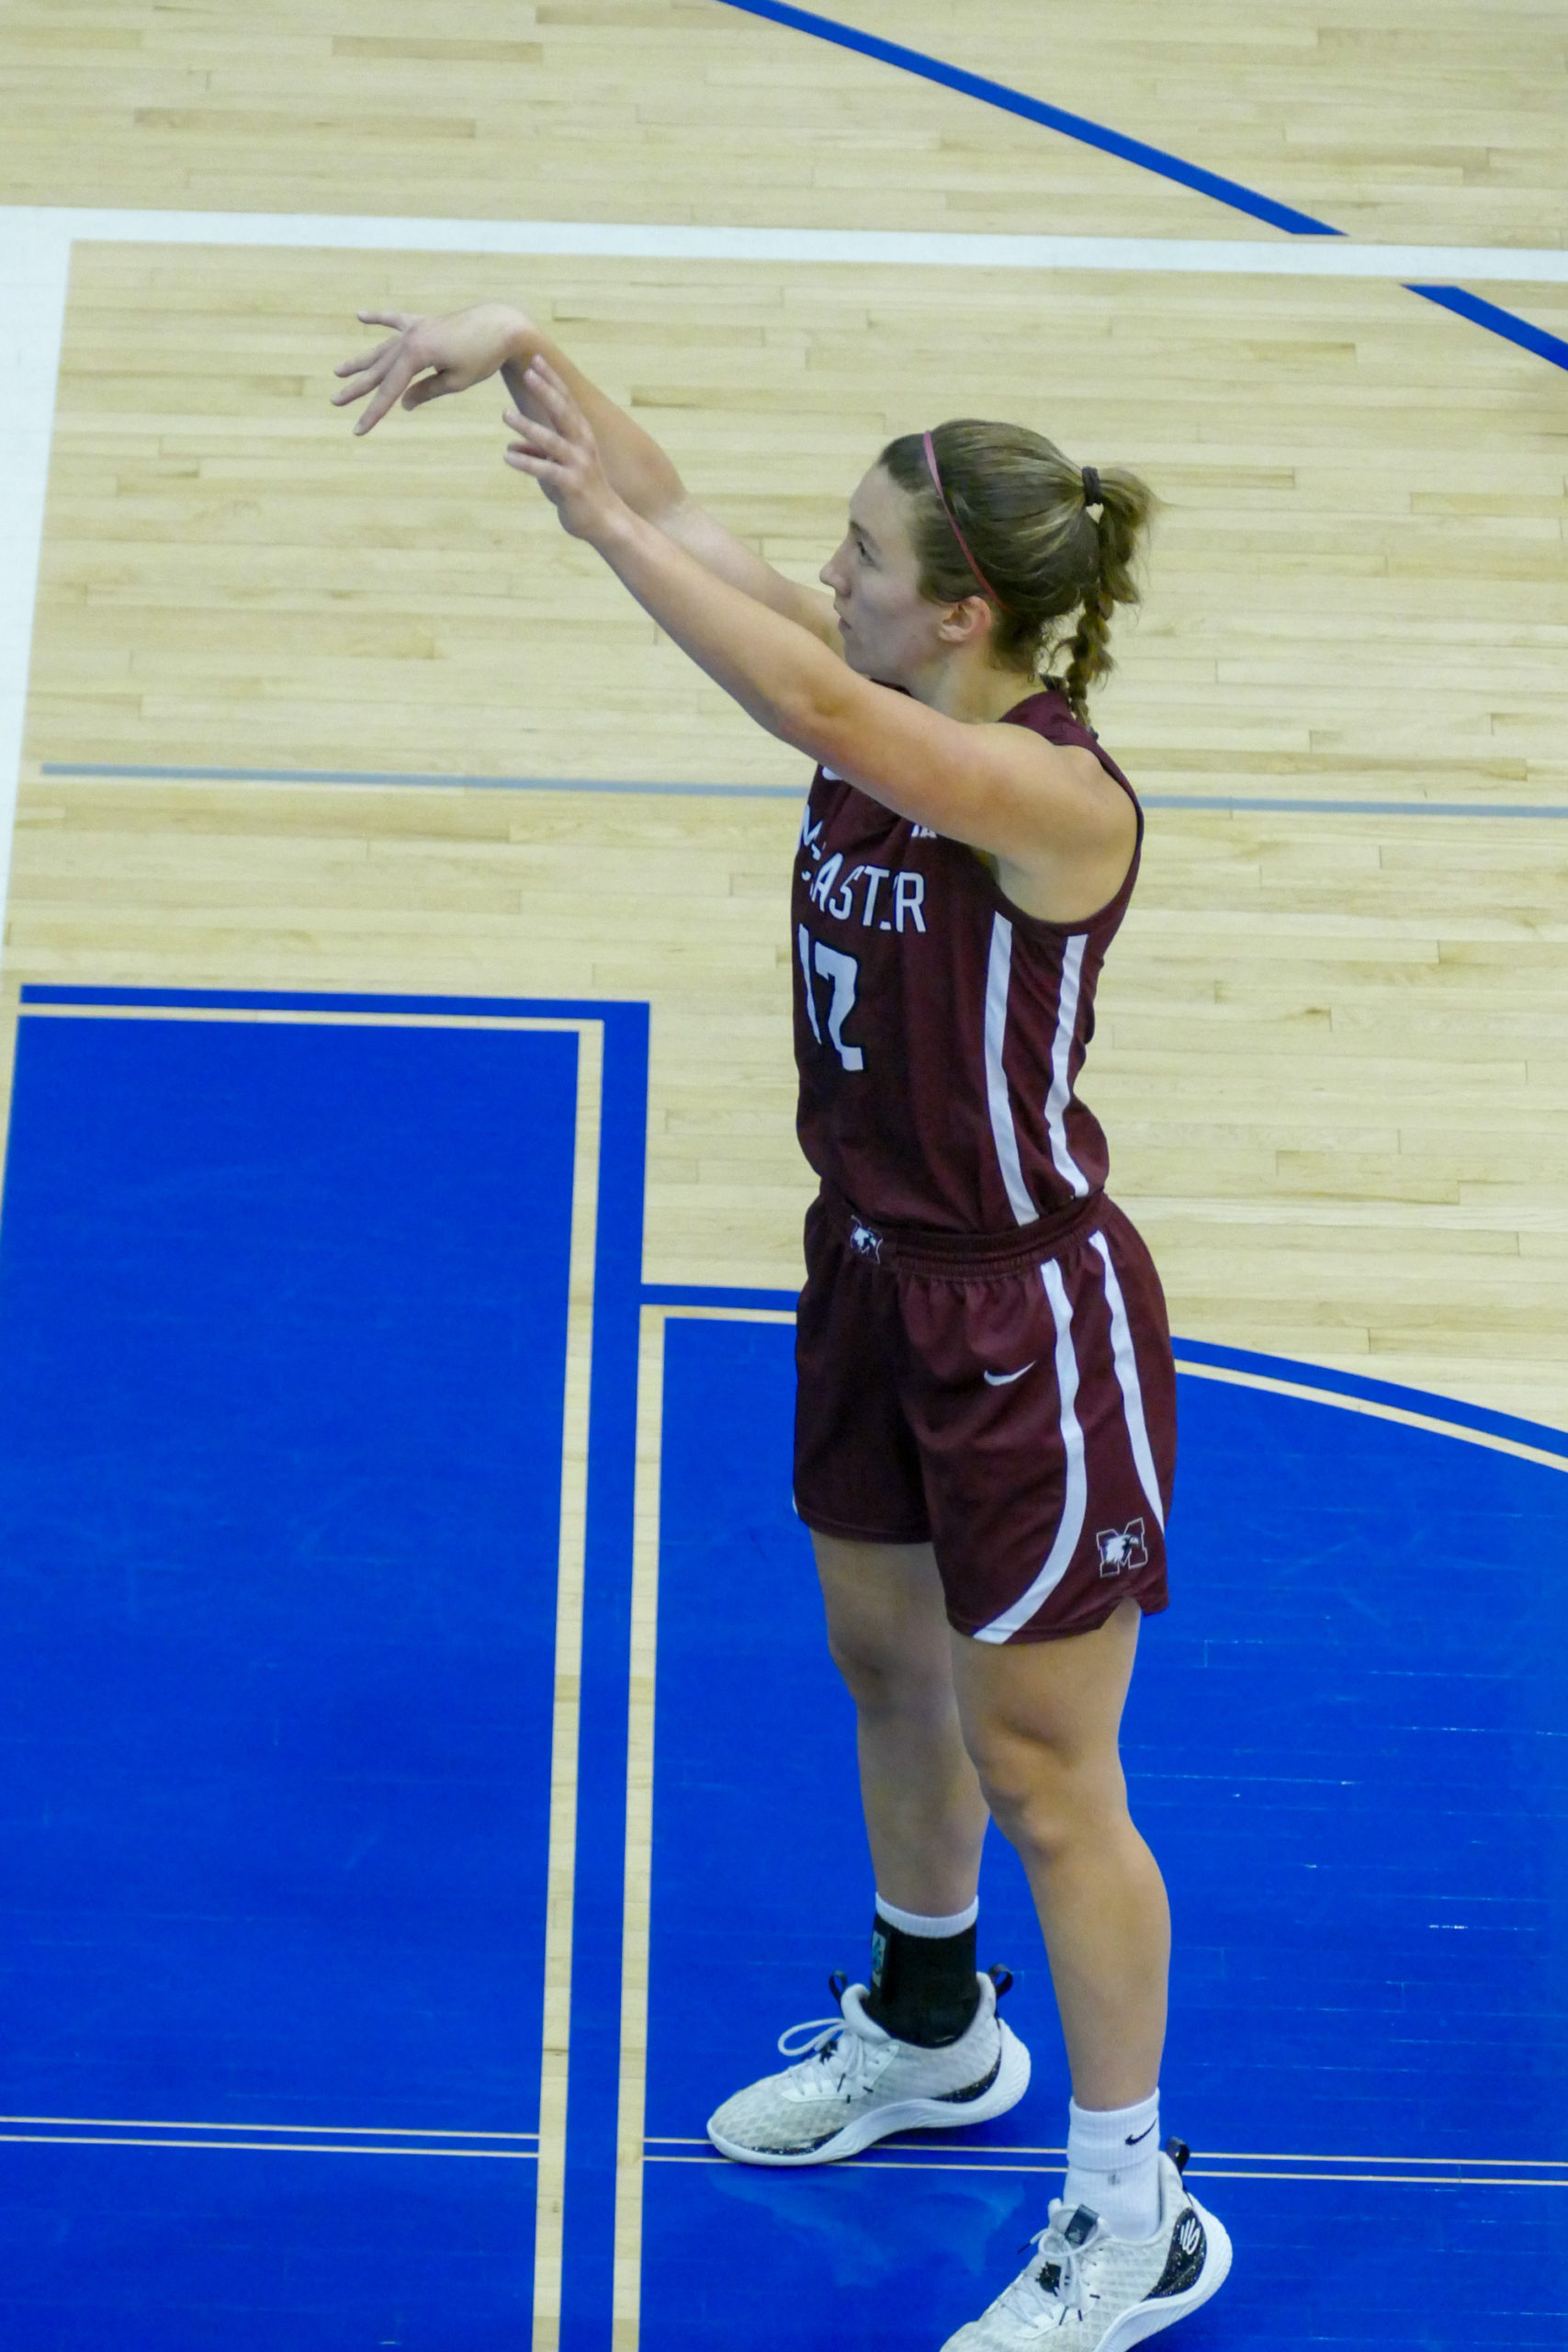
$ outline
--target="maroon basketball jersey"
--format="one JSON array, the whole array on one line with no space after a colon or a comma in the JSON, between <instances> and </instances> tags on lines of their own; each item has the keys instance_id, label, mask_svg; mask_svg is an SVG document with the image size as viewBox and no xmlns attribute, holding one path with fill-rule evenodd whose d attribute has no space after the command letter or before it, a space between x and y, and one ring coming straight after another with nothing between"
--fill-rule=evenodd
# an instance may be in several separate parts
<instances>
[{"instance_id":1,"label":"maroon basketball jersey","mask_svg":"<svg viewBox=\"0 0 1568 2352\"><path fill-rule=\"evenodd\" d=\"M1100 913L1074 924L1043 922L1012 905L974 850L897 816L826 768L818 768L807 802L792 897L799 1137L810 1165L868 1217L949 1231L1003 1233L1102 1190L1109 1164L1103 1130L1074 1090L1092 1031L1097 977L1136 882L1143 829L1123 886ZM1057 689L1043 689L1006 715L1055 743L1089 748L1138 806L1131 786Z\"/></svg>"}]
</instances>

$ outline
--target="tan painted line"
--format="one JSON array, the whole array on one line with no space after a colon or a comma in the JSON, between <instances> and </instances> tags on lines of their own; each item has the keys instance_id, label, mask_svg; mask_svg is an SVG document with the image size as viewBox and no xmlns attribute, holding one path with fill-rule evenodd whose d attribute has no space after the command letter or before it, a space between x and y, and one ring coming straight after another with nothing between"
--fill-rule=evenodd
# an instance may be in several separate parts
<instances>
[{"instance_id":1,"label":"tan painted line","mask_svg":"<svg viewBox=\"0 0 1568 2352\"><path fill-rule=\"evenodd\" d=\"M1306 1382L1296 1382L1188 1361L1177 1354L1177 1370L1200 1378L1307 1400L1443 1435L1568 1474L1568 1457L1504 1436L1480 1430L1436 1416L1315 1387Z\"/></svg>"},{"instance_id":2,"label":"tan painted line","mask_svg":"<svg viewBox=\"0 0 1568 2352\"><path fill-rule=\"evenodd\" d=\"M1395 2189L1568 2189L1568 2180L1526 2180L1521 2173L1217 2173L1206 2164L1189 2164L1186 2177L1191 2180L1317 2180L1321 2183L1352 2179L1356 2183L1379 2183Z\"/></svg>"},{"instance_id":3,"label":"tan painted line","mask_svg":"<svg viewBox=\"0 0 1568 2352\"><path fill-rule=\"evenodd\" d=\"M1338 2183L1423 2186L1517 2186L1568 2188L1568 2179L1532 2179L1499 2174L1467 2175L1354 2173L1340 2171L1222 2171L1194 2163L1188 2167L1187 2178L1317 2182L1323 2186ZM921 2162L863 2158L840 2159L839 2168L955 2172L976 2175L1055 2175L1060 2164L1041 2165L966 2163L960 2160ZM720 2164L726 2160L716 2155L649 2155L647 2162L690 2165Z\"/></svg>"},{"instance_id":4,"label":"tan painted line","mask_svg":"<svg viewBox=\"0 0 1568 2352\"><path fill-rule=\"evenodd\" d=\"M677 1305L661 1306L657 1311L665 1316L682 1319L696 1319L738 1322L757 1322L793 1326L797 1318L794 1310L781 1310Z\"/></svg>"},{"instance_id":5,"label":"tan painted line","mask_svg":"<svg viewBox=\"0 0 1568 2352\"><path fill-rule=\"evenodd\" d=\"M395 1012L377 1012L165 1005L20 1004L18 1016L24 1020L42 1018L236 1023L246 1024L549 1031L582 1033L585 1024L578 1018L536 1016L419 1014Z\"/></svg>"},{"instance_id":6,"label":"tan painted line","mask_svg":"<svg viewBox=\"0 0 1568 2352\"><path fill-rule=\"evenodd\" d=\"M312 2137L336 2137L503 2142L511 2144L537 2140L536 2132L501 2132L474 2131L434 2130L419 2127L311 2126L303 2124L273 2125L243 2120L230 2123L211 2120L65 2117L24 2115L0 2115L0 2126L58 2126L68 2129L165 2132L235 2132L292 2133Z\"/></svg>"},{"instance_id":7,"label":"tan painted line","mask_svg":"<svg viewBox=\"0 0 1568 2352\"><path fill-rule=\"evenodd\" d=\"M1444 2166L1490 2167L1499 2171L1560 2172L1568 2177L1568 2160L1489 2159L1472 2155L1447 2157L1404 2154L1385 2157L1362 2153L1351 2155L1318 2154L1298 2153L1278 2154L1235 2151L1210 2151L1201 2158L1193 2158L1194 2166L1218 2162L1266 2166L1283 2165L1318 2166L1357 2165L1429 2166L1439 2178ZM987 2143L987 2156L1045 2156L1065 2162L1067 2149L1060 2147ZM909 2149L912 2144L892 2137L883 2144L890 2150ZM700 2146L705 2143L694 2138L671 2144Z\"/></svg>"},{"instance_id":8,"label":"tan painted line","mask_svg":"<svg viewBox=\"0 0 1568 2352\"><path fill-rule=\"evenodd\" d=\"M150 2149L230 2149L241 2152L341 2154L384 2157L412 2157L536 2163L539 2160L534 2151L440 2147L374 2147L356 2143L254 2141L210 2138L136 2138L128 2134L47 2133L0 2132L0 2144L92 2145Z\"/></svg>"},{"instance_id":9,"label":"tan painted line","mask_svg":"<svg viewBox=\"0 0 1568 2352\"><path fill-rule=\"evenodd\" d=\"M664 1336L667 1309L652 1306L641 1310L628 1712L620 2062L612 2341L613 2352L636 2352L639 2337L651 1882Z\"/></svg>"},{"instance_id":10,"label":"tan painted line","mask_svg":"<svg viewBox=\"0 0 1568 2352\"><path fill-rule=\"evenodd\" d=\"M532 2352L558 2352L560 2328L565 2174L588 1475L588 1452L604 1046L603 1023L580 1023L579 1057L562 1458L552 1739L533 2322Z\"/></svg>"}]
</instances>

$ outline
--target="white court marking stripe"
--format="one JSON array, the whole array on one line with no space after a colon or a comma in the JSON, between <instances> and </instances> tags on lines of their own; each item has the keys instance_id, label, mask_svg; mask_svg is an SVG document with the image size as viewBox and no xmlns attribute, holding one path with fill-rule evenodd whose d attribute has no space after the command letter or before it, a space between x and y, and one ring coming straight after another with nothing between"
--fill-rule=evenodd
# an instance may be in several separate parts
<instances>
[{"instance_id":1,"label":"white court marking stripe","mask_svg":"<svg viewBox=\"0 0 1568 2352\"><path fill-rule=\"evenodd\" d=\"M65 307L70 252L69 234L47 224L20 233L11 226L17 215L0 208L0 913L4 910L11 852L57 379Z\"/></svg>"},{"instance_id":2,"label":"white court marking stripe","mask_svg":"<svg viewBox=\"0 0 1568 2352\"><path fill-rule=\"evenodd\" d=\"M988 967L985 1012L984 1053L988 1113L996 1150L1010 1204L1021 1227L1034 1223L1040 1213L1023 1180L1003 1057L1010 968L1012 925L999 912L994 916Z\"/></svg>"},{"instance_id":3,"label":"white court marking stripe","mask_svg":"<svg viewBox=\"0 0 1568 2352\"><path fill-rule=\"evenodd\" d=\"M727 227L701 225L449 220L323 214L0 206L0 447L6 458L0 481L0 911L4 909L11 850L50 444L70 254L73 242L765 263L1227 274L1552 284L1568 282L1568 250L1377 245L1332 237L1267 240L1166 240Z\"/></svg>"},{"instance_id":4,"label":"white court marking stripe","mask_svg":"<svg viewBox=\"0 0 1568 2352\"><path fill-rule=\"evenodd\" d=\"M1090 1236L1091 1244L1102 1261L1105 1291L1111 1317L1114 1365L1121 1391L1134 1459L1146 1499L1162 1532L1165 1524L1160 1491L1148 1438L1134 1347L1121 1287L1104 1236L1098 1232Z\"/></svg>"},{"instance_id":5,"label":"white court marking stripe","mask_svg":"<svg viewBox=\"0 0 1568 2352\"><path fill-rule=\"evenodd\" d=\"M589 222L59 207L0 207L0 233L105 242L604 257L939 267L973 267L1405 279L1459 278L1503 283L1568 283L1568 249L1381 244L1335 237L1233 240L1134 238L747 227L702 224Z\"/></svg>"},{"instance_id":6,"label":"white court marking stripe","mask_svg":"<svg viewBox=\"0 0 1568 2352\"><path fill-rule=\"evenodd\" d=\"M1040 1269L1055 1325L1055 1368L1060 1401L1060 1426L1066 1458L1066 1481L1062 1517L1051 1550L1038 1576L1019 1600L976 1634L976 1639L996 1644L1005 1642L1032 1616L1065 1576L1081 1535L1087 1506L1087 1479L1082 1432L1075 1412L1078 1376L1071 1328L1071 1307L1058 1266L1048 1261Z\"/></svg>"},{"instance_id":7,"label":"white court marking stripe","mask_svg":"<svg viewBox=\"0 0 1568 2352\"><path fill-rule=\"evenodd\" d=\"M1071 1095L1070 1062L1080 989L1082 966L1087 944L1087 934L1077 935L1069 942L1064 957L1057 1024L1052 1050L1052 1082L1044 1109L1049 1142L1055 1166L1079 1198L1088 1196L1089 1183L1070 1154L1065 1125L1065 1113Z\"/></svg>"}]
</instances>

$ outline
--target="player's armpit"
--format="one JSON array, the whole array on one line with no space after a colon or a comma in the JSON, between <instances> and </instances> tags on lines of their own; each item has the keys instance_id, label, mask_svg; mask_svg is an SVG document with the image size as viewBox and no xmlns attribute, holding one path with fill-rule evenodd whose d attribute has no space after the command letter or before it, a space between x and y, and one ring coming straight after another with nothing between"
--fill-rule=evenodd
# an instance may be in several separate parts
<instances>
[{"instance_id":1,"label":"player's armpit","mask_svg":"<svg viewBox=\"0 0 1568 2352\"><path fill-rule=\"evenodd\" d=\"M897 813L997 858L1004 869L1003 886L1026 910L1048 920L1078 921L1112 898L1128 866L1136 837L1132 801L1087 749L1052 744L1028 728L959 720L851 673L793 739L840 775ZM1020 700L1029 693L1028 681L1020 680Z\"/></svg>"}]
</instances>

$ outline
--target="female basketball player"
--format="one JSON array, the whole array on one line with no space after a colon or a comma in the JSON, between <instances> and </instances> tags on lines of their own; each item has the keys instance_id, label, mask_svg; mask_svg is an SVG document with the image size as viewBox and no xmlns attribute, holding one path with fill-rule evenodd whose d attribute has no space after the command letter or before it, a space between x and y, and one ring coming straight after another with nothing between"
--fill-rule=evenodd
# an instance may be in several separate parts
<instances>
[{"instance_id":1,"label":"female basketball player","mask_svg":"<svg viewBox=\"0 0 1568 2352\"><path fill-rule=\"evenodd\" d=\"M507 454L662 628L765 729L818 763L795 861L792 917L801 1141L822 1185L809 1216L797 1342L796 1507L813 1536L833 1654L857 1705L862 1788L877 1889L870 1984L840 1988L840 2012L787 2069L737 2093L709 2122L715 2145L739 2161L786 2166L831 2161L895 2132L963 2124L1005 2112L1028 2084L1028 2055L996 2014L998 1984L976 1969L976 1882L987 1819L994 1817L1021 1856L1040 1912L1072 2070L1066 2179L1025 2269L946 2352L1122 2352L1206 2301L1229 2268L1228 2238L1182 2187L1179 2143L1161 2150L1156 2085L1165 2023L1169 1917L1158 1869L1129 1817L1117 1740L1142 1613L1166 1606L1164 1526L1174 1465L1174 1374L1160 1286L1140 1238L1105 1195L1106 1143L1074 1088L1090 1034L1095 981L1137 876L1142 812L1084 718L1151 501L1134 475L1077 467L1026 429L964 421L893 441L860 482L821 596L786 581L694 504L664 453L519 312L492 305L437 322L365 312L391 337L344 368L340 403L373 395L355 430L502 370L513 398ZM1036 666L1061 647L1066 674L1043 685Z\"/></svg>"}]
</instances>

